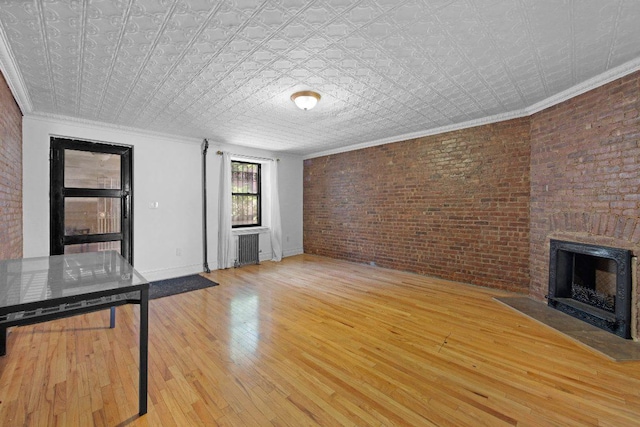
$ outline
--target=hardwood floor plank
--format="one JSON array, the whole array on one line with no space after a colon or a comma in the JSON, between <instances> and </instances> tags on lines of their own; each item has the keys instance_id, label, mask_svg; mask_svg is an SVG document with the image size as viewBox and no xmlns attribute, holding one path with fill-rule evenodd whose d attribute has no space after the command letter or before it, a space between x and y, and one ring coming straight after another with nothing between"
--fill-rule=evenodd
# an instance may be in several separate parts
<instances>
[{"instance_id":1,"label":"hardwood floor plank","mask_svg":"<svg viewBox=\"0 0 640 427\"><path fill-rule=\"evenodd\" d=\"M0 425L14 425L247 426L381 425L444 426L584 426L589 425L640 426L640 362L616 363L587 350L556 332L492 300L509 293L303 254L275 263L212 272L210 276L219 286L150 301L149 382L149 414L137 417L138 375L138 306L118 306L116 329L108 329L108 311L12 329L8 343L8 355L0 359Z\"/></svg>"},{"instance_id":2,"label":"hardwood floor plank","mask_svg":"<svg viewBox=\"0 0 640 427\"><path fill-rule=\"evenodd\" d=\"M218 409L216 406L209 403L204 400L199 400L192 405L193 409L199 420L202 425L209 426L218 426L217 419L222 418L222 413L213 411Z\"/></svg>"}]
</instances>

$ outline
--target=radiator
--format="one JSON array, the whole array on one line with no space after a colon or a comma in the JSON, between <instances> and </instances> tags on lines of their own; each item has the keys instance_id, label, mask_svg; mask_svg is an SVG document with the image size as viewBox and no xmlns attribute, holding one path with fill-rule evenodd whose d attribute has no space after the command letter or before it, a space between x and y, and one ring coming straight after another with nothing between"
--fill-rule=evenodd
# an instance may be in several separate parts
<instances>
[{"instance_id":1,"label":"radiator","mask_svg":"<svg viewBox=\"0 0 640 427\"><path fill-rule=\"evenodd\" d=\"M259 234L254 234L238 235L237 248L237 255L235 265L235 267L251 264L259 264Z\"/></svg>"}]
</instances>

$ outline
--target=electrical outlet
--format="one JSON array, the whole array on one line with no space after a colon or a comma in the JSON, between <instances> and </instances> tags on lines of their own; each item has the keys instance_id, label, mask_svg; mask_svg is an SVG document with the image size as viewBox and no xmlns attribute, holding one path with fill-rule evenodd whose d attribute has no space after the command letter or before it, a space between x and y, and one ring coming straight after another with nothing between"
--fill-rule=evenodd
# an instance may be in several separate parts
<instances>
[{"instance_id":1,"label":"electrical outlet","mask_svg":"<svg viewBox=\"0 0 640 427\"><path fill-rule=\"evenodd\" d=\"M176 256L180 256L182 255L182 251L181 248L176 248Z\"/></svg>"}]
</instances>

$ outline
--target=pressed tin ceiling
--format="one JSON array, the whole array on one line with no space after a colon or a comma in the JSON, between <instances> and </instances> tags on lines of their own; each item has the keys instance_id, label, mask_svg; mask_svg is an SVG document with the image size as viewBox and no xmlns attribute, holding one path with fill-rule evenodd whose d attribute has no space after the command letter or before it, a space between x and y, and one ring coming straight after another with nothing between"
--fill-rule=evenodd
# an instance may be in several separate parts
<instances>
[{"instance_id":1,"label":"pressed tin ceiling","mask_svg":"<svg viewBox=\"0 0 640 427\"><path fill-rule=\"evenodd\" d=\"M640 68L640 0L505 0L501 1L387 0L280 0L266 1L244 0L0 0L0 65L24 113L82 120L309 156L377 142L398 140L525 114ZM323 97L314 110L298 110L289 97L299 90L316 90Z\"/></svg>"}]
</instances>

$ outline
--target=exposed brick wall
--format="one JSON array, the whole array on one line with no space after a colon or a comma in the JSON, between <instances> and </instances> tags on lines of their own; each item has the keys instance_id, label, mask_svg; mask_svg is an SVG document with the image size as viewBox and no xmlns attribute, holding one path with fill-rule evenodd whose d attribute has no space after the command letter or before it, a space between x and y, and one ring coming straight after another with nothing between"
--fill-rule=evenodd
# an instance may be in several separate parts
<instances>
[{"instance_id":1,"label":"exposed brick wall","mask_svg":"<svg viewBox=\"0 0 640 427\"><path fill-rule=\"evenodd\" d=\"M530 124L528 118L524 118L412 140L306 160L304 167L304 252L405 270L484 286L527 292L529 285L529 171L530 155L529 138Z\"/></svg>"},{"instance_id":2,"label":"exposed brick wall","mask_svg":"<svg viewBox=\"0 0 640 427\"><path fill-rule=\"evenodd\" d=\"M549 239L554 238L631 249L637 256L640 252L640 71L632 74L531 116L531 295L541 300L548 290Z\"/></svg>"},{"instance_id":3,"label":"exposed brick wall","mask_svg":"<svg viewBox=\"0 0 640 427\"><path fill-rule=\"evenodd\" d=\"M0 72L0 259L21 258L23 245L22 224L22 114L4 78Z\"/></svg>"}]
</instances>

